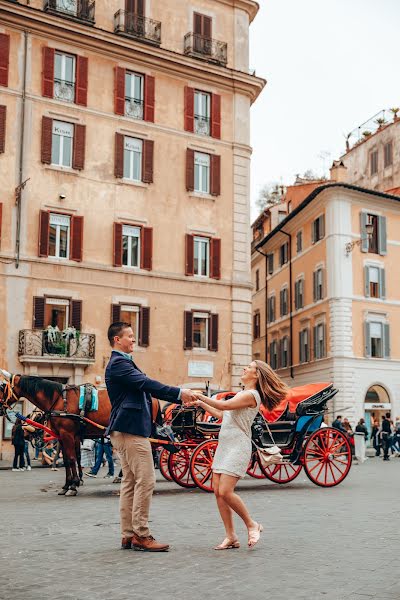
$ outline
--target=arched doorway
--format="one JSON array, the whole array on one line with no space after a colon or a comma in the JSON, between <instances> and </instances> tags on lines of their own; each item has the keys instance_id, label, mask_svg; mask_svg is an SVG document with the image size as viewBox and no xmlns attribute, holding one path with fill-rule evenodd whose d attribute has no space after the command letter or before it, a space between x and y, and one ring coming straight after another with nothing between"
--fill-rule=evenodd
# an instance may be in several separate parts
<instances>
[{"instance_id":1,"label":"arched doorway","mask_svg":"<svg viewBox=\"0 0 400 600\"><path fill-rule=\"evenodd\" d=\"M364 402L365 416L365 420L369 433L369 438L371 433L374 420L378 420L381 423L382 416L391 411L391 400L388 391L380 384L373 385L367 390Z\"/></svg>"}]
</instances>

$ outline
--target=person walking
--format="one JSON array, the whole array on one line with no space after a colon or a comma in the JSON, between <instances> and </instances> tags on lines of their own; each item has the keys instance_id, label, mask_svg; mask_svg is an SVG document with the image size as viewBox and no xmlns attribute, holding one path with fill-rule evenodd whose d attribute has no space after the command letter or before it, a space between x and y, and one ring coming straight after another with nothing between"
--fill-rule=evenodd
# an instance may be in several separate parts
<instances>
[{"instance_id":1,"label":"person walking","mask_svg":"<svg viewBox=\"0 0 400 600\"><path fill-rule=\"evenodd\" d=\"M334 421L332 423L332 427L347 434L347 430L346 429L343 425L342 420L342 416L340 415L338 415Z\"/></svg>"},{"instance_id":2,"label":"person walking","mask_svg":"<svg viewBox=\"0 0 400 600\"><path fill-rule=\"evenodd\" d=\"M354 438L355 446L355 455L358 461L362 464L366 459L366 442L368 438L368 431L365 422L364 418L361 418L355 428Z\"/></svg>"},{"instance_id":3,"label":"person walking","mask_svg":"<svg viewBox=\"0 0 400 600\"><path fill-rule=\"evenodd\" d=\"M155 475L151 445L149 440L152 430L152 397L177 403L182 401L186 403L195 398L192 391L169 386L147 377L133 361L131 354L134 348L135 338L130 324L126 322L116 322L111 324L108 330L108 339L112 349L111 357L106 368L105 380L112 407L109 424L104 435L110 435L112 444L119 454L123 475L120 492L120 512L122 541L121 548L153 552L168 551L169 544L157 542L150 533L148 521L152 495L155 484Z\"/></svg>"},{"instance_id":4,"label":"person walking","mask_svg":"<svg viewBox=\"0 0 400 600\"><path fill-rule=\"evenodd\" d=\"M389 452L391 443L391 428L390 415L386 414L386 415L382 417L381 434L382 445L384 453L383 461L388 461L390 460L389 456Z\"/></svg>"},{"instance_id":5,"label":"person walking","mask_svg":"<svg viewBox=\"0 0 400 600\"><path fill-rule=\"evenodd\" d=\"M233 398L224 401L218 400L199 394L193 404L207 410L211 415L222 419L217 448L212 465L213 477L213 487L219 512L225 528L226 538L214 549L221 550L239 548L240 544L234 527L233 516L234 512L243 520L248 532L248 547L253 548L259 540L264 527L252 518L244 502L235 492L235 488L239 480L245 476L252 452L251 427L262 403L268 410L272 410L286 395L288 391L288 387L274 372L269 365L259 360L255 360L245 367L241 379L244 389L236 394Z\"/></svg>"},{"instance_id":6,"label":"person walking","mask_svg":"<svg viewBox=\"0 0 400 600\"><path fill-rule=\"evenodd\" d=\"M93 468L89 471L85 473L86 476L97 477L98 472L102 464L104 454L108 463L108 471L104 478L110 478L114 477L114 472L113 451L110 438L107 436L96 440L95 453L95 464Z\"/></svg>"},{"instance_id":7,"label":"person walking","mask_svg":"<svg viewBox=\"0 0 400 600\"><path fill-rule=\"evenodd\" d=\"M14 447L15 454L14 455L13 466L12 471L24 471L25 469L24 454L25 446L24 431L22 427L22 423L21 419L17 418L14 425L12 429L12 444Z\"/></svg>"},{"instance_id":8,"label":"person walking","mask_svg":"<svg viewBox=\"0 0 400 600\"><path fill-rule=\"evenodd\" d=\"M381 446L380 432L380 428L378 419L375 419L374 423L372 428L371 437L375 451L376 452L375 456L378 457L380 456Z\"/></svg>"}]
</instances>

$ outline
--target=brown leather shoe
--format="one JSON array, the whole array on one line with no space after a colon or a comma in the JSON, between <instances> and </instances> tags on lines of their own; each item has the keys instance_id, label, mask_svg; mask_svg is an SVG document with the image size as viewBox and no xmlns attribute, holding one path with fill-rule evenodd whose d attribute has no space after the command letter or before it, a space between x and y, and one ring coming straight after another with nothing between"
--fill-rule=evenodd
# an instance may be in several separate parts
<instances>
[{"instance_id":1,"label":"brown leather shoe","mask_svg":"<svg viewBox=\"0 0 400 600\"><path fill-rule=\"evenodd\" d=\"M122 538L121 545L121 549L131 549L132 547L132 538Z\"/></svg>"},{"instance_id":2,"label":"brown leather shoe","mask_svg":"<svg viewBox=\"0 0 400 600\"><path fill-rule=\"evenodd\" d=\"M134 535L132 539L132 549L137 551L156 552L161 552L169 550L169 545L160 543L155 540L152 536L145 537L141 537Z\"/></svg>"}]
</instances>

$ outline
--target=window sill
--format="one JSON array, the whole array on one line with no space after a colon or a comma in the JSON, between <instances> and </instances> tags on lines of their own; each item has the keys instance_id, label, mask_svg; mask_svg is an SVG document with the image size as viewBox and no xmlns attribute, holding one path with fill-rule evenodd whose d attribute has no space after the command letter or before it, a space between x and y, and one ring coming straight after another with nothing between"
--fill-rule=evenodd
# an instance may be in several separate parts
<instances>
[{"instance_id":1,"label":"window sill","mask_svg":"<svg viewBox=\"0 0 400 600\"><path fill-rule=\"evenodd\" d=\"M126 184L132 186L139 187L145 189L147 189L149 185L150 184L145 183L141 181L136 181L125 178L123 178L119 180L120 184Z\"/></svg>"},{"instance_id":2,"label":"window sill","mask_svg":"<svg viewBox=\"0 0 400 600\"><path fill-rule=\"evenodd\" d=\"M215 356L217 352L216 351L212 351L205 348L194 348L190 350L185 350L185 355L192 356L192 355L201 356L207 356L211 357Z\"/></svg>"},{"instance_id":3,"label":"window sill","mask_svg":"<svg viewBox=\"0 0 400 600\"><path fill-rule=\"evenodd\" d=\"M45 169L53 171L61 172L67 174L78 176L79 176L79 171L70 167L66 167L50 164L52 165L45 165Z\"/></svg>"},{"instance_id":4,"label":"window sill","mask_svg":"<svg viewBox=\"0 0 400 600\"><path fill-rule=\"evenodd\" d=\"M216 198L217 197L210 194L198 192L191 192L189 195L189 197L194 198L206 200L209 200L215 202Z\"/></svg>"}]
</instances>

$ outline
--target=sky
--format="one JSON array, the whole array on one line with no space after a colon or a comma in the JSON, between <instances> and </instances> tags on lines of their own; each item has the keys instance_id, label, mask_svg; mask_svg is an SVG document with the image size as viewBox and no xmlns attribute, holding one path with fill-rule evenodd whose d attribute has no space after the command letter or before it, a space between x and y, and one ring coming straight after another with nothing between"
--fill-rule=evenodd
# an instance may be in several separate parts
<instances>
[{"instance_id":1,"label":"sky","mask_svg":"<svg viewBox=\"0 0 400 600\"><path fill-rule=\"evenodd\" d=\"M263 185L277 182L291 185L296 175L311 169L319 175L327 175L332 162L344 152L346 134L383 109L400 106L399 40L400 0L258 0L260 9L250 28L250 68L255 69L257 75L267 80L267 85L251 109L251 141L253 149L251 172L251 188L252 220L258 215L254 204Z\"/></svg>"}]
</instances>

